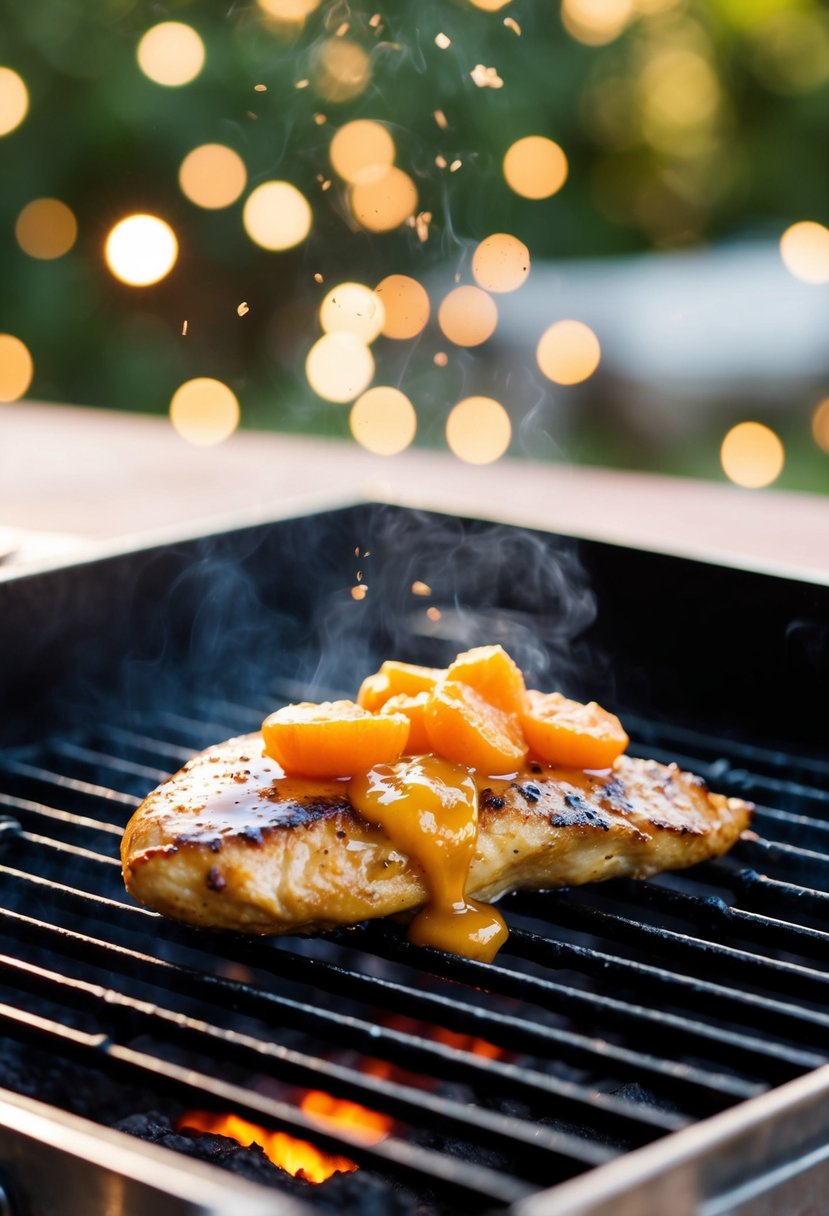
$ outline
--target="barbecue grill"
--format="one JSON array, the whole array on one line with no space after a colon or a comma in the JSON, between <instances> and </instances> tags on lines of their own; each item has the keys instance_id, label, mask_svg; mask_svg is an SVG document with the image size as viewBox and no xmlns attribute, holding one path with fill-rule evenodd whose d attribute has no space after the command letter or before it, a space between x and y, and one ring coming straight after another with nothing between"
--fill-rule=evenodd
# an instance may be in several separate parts
<instances>
[{"instance_id":1,"label":"barbecue grill","mask_svg":"<svg viewBox=\"0 0 829 1216\"><path fill-rule=\"evenodd\" d=\"M796 579L369 502L177 540L2 580L4 748L0 754L0 1047L0 1176L12 1214L142 1212L253 1215L323 1210L480 1213L510 1208L523 1216L819 1212L829 1172L829 950L829 795L824 698L829 676L829 588ZM117 856L121 829L143 795L196 749L257 726L281 702L347 694L385 656L439 665L463 646L500 640L540 683L603 700L623 715L635 752L690 768L720 791L756 801L755 831L722 860L658 878L504 898L511 939L491 966L412 947L397 923L372 923L313 939L253 939L190 929L133 905L123 890ZM168 1125L152 1145L113 1127L146 1134L156 1112L224 1111L348 1158L361 1168L316 1185L261 1170L234 1175L161 1146L199 1150L200 1139ZM313 1089L387 1115L390 1133L375 1142L307 1114L296 1096ZM429 599L411 595L415 578L429 584Z\"/></svg>"}]
</instances>

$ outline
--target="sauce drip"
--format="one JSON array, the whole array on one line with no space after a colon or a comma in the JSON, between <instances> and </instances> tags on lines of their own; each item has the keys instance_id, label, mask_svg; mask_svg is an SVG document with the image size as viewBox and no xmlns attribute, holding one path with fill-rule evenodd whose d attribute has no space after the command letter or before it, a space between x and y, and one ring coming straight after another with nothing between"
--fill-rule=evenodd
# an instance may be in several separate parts
<instances>
[{"instance_id":1,"label":"sauce drip","mask_svg":"<svg viewBox=\"0 0 829 1216\"><path fill-rule=\"evenodd\" d=\"M489 963L506 939L508 931L501 915L492 907L466 898L466 884L477 841L478 819L478 788L471 770L433 755L421 755L389 764L380 764L352 779L347 790L354 809L369 822L382 826L395 845L423 869L431 899L410 925L409 938L415 945L428 946Z\"/></svg>"}]
</instances>

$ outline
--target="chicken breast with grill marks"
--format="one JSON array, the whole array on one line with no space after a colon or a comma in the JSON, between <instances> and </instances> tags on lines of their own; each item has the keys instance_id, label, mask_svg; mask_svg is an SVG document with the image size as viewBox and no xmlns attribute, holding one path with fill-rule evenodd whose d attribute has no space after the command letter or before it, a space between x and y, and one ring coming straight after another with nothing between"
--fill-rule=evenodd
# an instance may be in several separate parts
<instances>
[{"instance_id":1,"label":"chicken breast with grill marks","mask_svg":"<svg viewBox=\"0 0 829 1216\"><path fill-rule=\"evenodd\" d=\"M140 901L165 914L196 925L267 934L311 932L417 909L429 899L423 872L400 851L381 828L366 821L349 804L346 782L286 778L275 761L263 754L260 734L232 739L198 755L145 799L126 828L121 851L126 888ZM727 852L750 822L752 806L744 801L708 792L703 780L669 765L621 756L605 774L532 765L513 780L479 779L478 841L467 884L467 895L490 902L508 890L570 886L622 876L644 878L666 869L683 868Z\"/></svg>"}]
</instances>

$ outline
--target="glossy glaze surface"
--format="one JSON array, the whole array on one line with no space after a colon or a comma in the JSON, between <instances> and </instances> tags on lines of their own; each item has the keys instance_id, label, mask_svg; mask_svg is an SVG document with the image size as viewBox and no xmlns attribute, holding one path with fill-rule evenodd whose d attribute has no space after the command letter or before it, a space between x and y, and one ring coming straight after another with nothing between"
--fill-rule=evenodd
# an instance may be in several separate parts
<instances>
[{"instance_id":1,"label":"glossy glaze surface","mask_svg":"<svg viewBox=\"0 0 829 1216\"><path fill-rule=\"evenodd\" d=\"M490 962L508 935L502 916L492 908L466 898L466 885L478 838L478 784L471 770L427 753L393 763L379 765L349 781L348 792L353 807L363 818L382 827L394 844L422 869L430 898L424 909L411 921L409 937L416 944Z\"/></svg>"}]
</instances>

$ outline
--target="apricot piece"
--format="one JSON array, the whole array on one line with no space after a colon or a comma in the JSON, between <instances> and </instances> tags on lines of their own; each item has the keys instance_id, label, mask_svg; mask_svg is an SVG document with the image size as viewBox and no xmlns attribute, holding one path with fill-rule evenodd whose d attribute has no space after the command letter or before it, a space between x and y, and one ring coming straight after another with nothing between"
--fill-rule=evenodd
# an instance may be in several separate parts
<instances>
[{"instance_id":1,"label":"apricot piece","mask_svg":"<svg viewBox=\"0 0 829 1216\"><path fill-rule=\"evenodd\" d=\"M478 769L487 774L498 774L512 772L519 768L526 758L527 748L518 720L489 702L472 686L448 677L438 682L428 697L425 712L425 726L434 751L452 761Z\"/></svg>"},{"instance_id":2,"label":"apricot piece","mask_svg":"<svg viewBox=\"0 0 829 1216\"><path fill-rule=\"evenodd\" d=\"M531 749L539 758L552 764L585 769L603 769L611 766L615 759L624 752L629 742L629 738L617 717L602 708L595 701L584 704L568 699L558 692L546 694L529 689L527 707L521 719L525 735Z\"/></svg>"},{"instance_id":3,"label":"apricot piece","mask_svg":"<svg viewBox=\"0 0 829 1216\"><path fill-rule=\"evenodd\" d=\"M361 684L357 696L357 704L370 712L378 712L392 695L389 679L381 671L366 677Z\"/></svg>"},{"instance_id":4,"label":"apricot piece","mask_svg":"<svg viewBox=\"0 0 829 1216\"><path fill-rule=\"evenodd\" d=\"M438 680L446 674L443 670L404 663L396 661L385 661L378 672L369 676L362 682L357 698L357 704L372 712L377 712L392 696L401 695L413 697L422 692L429 692Z\"/></svg>"},{"instance_id":5,"label":"apricot piece","mask_svg":"<svg viewBox=\"0 0 829 1216\"><path fill-rule=\"evenodd\" d=\"M398 694L388 699L378 712L382 715L393 713L402 713L409 719L410 725L409 735L403 751L407 755L414 755L431 752L432 746L426 727L425 714L429 693L424 691L414 696Z\"/></svg>"},{"instance_id":6,"label":"apricot piece","mask_svg":"<svg viewBox=\"0 0 829 1216\"><path fill-rule=\"evenodd\" d=\"M507 713L520 714L526 707L526 690L523 674L514 661L499 644L474 648L458 655L447 670L447 677L473 687L486 701Z\"/></svg>"},{"instance_id":7,"label":"apricot piece","mask_svg":"<svg viewBox=\"0 0 829 1216\"><path fill-rule=\"evenodd\" d=\"M403 714L374 715L349 700L316 704L307 702L285 706L264 720L262 731L266 753L276 759L287 774L326 778L350 776L366 771L376 764L393 762L400 756L405 746L410 727L409 719Z\"/></svg>"}]
</instances>

